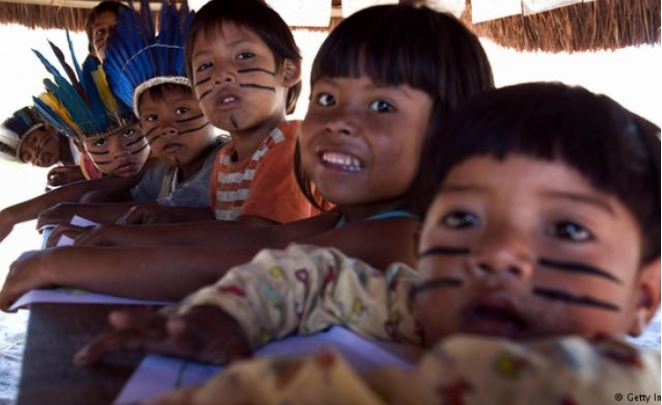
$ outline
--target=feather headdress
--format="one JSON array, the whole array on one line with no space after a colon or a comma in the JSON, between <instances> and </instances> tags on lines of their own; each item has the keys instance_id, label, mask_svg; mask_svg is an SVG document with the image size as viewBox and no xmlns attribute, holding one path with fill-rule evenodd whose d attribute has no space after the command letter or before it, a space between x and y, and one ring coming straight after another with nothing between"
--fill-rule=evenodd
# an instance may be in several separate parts
<instances>
[{"instance_id":1,"label":"feather headdress","mask_svg":"<svg viewBox=\"0 0 662 405\"><path fill-rule=\"evenodd\" d=\"M185 2L177 9L175 5L163 0L160 14L158 35L155 34L155 28L148 0L141 0L141 12L137 12L130 1L131 11L120 10L117 24L113 29L108 40L104 65L112 89L117 96L128 105L132 105L135 114L139 115L137 106L140 95L149 88L165 83L172 83L191 86L186 76L184 57L184 46L188 32L194 16Z\"/></svg>"},{"instance_id":2,"label":"feather headdress","mask_svg":"<svg viewBox=\"0 0 662 405\"><path fill-rule=\"evenodd\" d=\"M35 107L42 116L64 134L82 139L98 138L106 136L136 122L136 118L128 107L114 96L110 90L103 68L95 58L88 57L81 68L75 56L68 31L67 38L74 68L68 65L61 50L49 41L51 47L56 57L67 75L68 79L63 76L40 52L33 50L53 78L44 80L46 91L38 97L34 97Z\"/></svg>"},{"instance_id":3,"label":"feather headdress","mask_svg":"<svg viewBox=\"0 0 662 405\"><path fill-rule=\"evenodd\" d=\"M23 107L15 112L0 125L0 157L7 160L20 161L20 148L23 141L29 134L44 126L43 122L34 110L30 107Z\"/></svg>"}]
</instances>

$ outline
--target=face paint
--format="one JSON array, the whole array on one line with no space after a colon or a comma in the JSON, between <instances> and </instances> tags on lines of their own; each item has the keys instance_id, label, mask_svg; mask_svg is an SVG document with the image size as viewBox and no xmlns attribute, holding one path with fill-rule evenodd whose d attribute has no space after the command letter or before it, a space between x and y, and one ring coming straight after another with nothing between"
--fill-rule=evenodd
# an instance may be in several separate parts
<instances>
[{"instance_id":1,"label":"face paint","mask_svg":"<svg viewBox=\"0 0 662 405\"><path fill-rule=\"evenodd\" d=\"M205 83L209 82L211 80L211 76L208 77L203 79L202 79L195 83L194 86L196 87Z\"/></svg>"},{"instance_id":2,"label":"face paint","mask_svg":"<svg viewBox=\"0 0 662 405\"><path fill-rule=\"evenodd\" d=\"M126 144L126 147L130 147L135 144L140 142L146 138L143 136L141 136L135 140L130 142ZM134 154L137 152L131 152ZM146 146L147 146L147 144L143 145ZM142 150L141 148L140 150Z\"/></svg>"},{"instance_id":3,"label":"face paint","mask_svg":"<svg viewBox=\"0 0 662 405\"><path fill-rule=\"evenodd\" d=\"M457 287L461 286L463 282L461 279L453 277L440 277L437 278L426 280L413 287L410 294L413 296L432 289L445 288L453 287Z\"/></svg>"},{"instance_id":4,"label":"face paint","mask_svg":"<svg viewBox=\"0 0 662 405\"><path fill-rule=\"evenodd\" d=\"M183 123L193 121L198 119L204 117L203 114L199 114L199 115L185 119L177 120L174 122L179 123Z\"/></svg>"},{"instance_id":5,"label":"face paint","mask_svg":"<svg viewBox=\"0 0 662 405\"><path fill-rule=\"evenodd\" d=\"M199 100L201 100L208 96L212 93L214 89L212 88L213 89L209 89L201 94L199 98Z\"/></svg>"},{"instance_id":6,"label":"face paint","mask_svg":"<svg viewBox=\"0 0 662 405\"><path fill-rule=\"evenodd\" d=\"M252 88L270 91L275 93L276 89L274 88L276 87L266 86L250 83L245 83L238 85L243 88Z\"/></svg>"},{"instance_id":7,"label":"face paint","mask_svg":"<svg viewBox=\"0 0 662 405\"><path fill-rule=\"evenodd\" d=\"M276 75L276 72L273 72L266 69L260 68L247 68L243 69L238 69L237 72L238 73L260 72L261 72L274 76Z\"/></svg>"},{"instance_id":8,"label":"face paint","mask_svg":"<svg viewBox=\"0 0 662 405\"><path fill-rule=\"evenodd\" d=\"M208 122L206 122L206 123L200 126L199 127L181 131L178 134L178 136L181 136L190 133L198 131L211 124Z\"/></svg>"},{"instance_id":9,"label":"face paint","mask_svg":"<svg viewBox=\"0 0 662 405\"><path fill-rule=\"evenodd\" d=\"M590 306L611 311L620 311L619 307L613 304L604 302L587 296L577 296L563 291L543 288L535 287L537 288L533 288L533 294L537 295L543 298L551 300L563 301L567 304L576 305Z\"/></svg>"},{"instance_id":10,"label":"face paint","mask_svg":"<svg viewBox=\"0 0 662 405\"><path fill-rule=\"evenodd\" d=\"M470 253L468 248L457 247L435 246L423 252L419 253L419 258L436 255L448 255L452 256L457 255L466 255Z\"/></svg>"},{"instance_id":11,"label":"face paint","mask_svg":"<svg viewBox=\"0 0 662 405\"><path fill-rule=\"evenodd\" d=\"M623 283L618 278L607 272L585 264L577 263L562 262L543 258L537 263L544 267L560 271L573 272L605 278L619 284Z\"/></svg>"},{"instance_id":12,"label":"face paint","mask_svg":"<svg viewBox=\"0 0 662 405\"><path fill-rule=\"evenodd\" d=\"M237 120L234 114L231 114L230 119L231 122L235 129L237 129L239 128Z\"/></svg>"},{"instance_id":13,"label":"face paint","mask_svg":"<svg viewBox=\"0 0 662 405\"><path fill-rule=\"evenodd\" d=\"M150 145L162 135L159 134L155 135L157 136L151 137L152 133L156 131L159 128L155 126L150 129L145 133L145 137L147 138L148 142Z\"/></svg>"}]
</instances>

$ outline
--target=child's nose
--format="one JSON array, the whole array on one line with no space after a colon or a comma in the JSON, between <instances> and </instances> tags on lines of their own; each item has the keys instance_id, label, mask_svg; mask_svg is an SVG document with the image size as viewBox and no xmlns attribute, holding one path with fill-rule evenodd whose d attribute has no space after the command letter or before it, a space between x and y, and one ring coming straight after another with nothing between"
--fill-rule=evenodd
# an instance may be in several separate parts
<instances>
[{"instance_id":1,"label":"child's nose","mask_svg":"<svg viewBox=\"0 0 662 405\"><path fill-rule=\"evenodd\" d=\"M215 75L214 80L214 84L218 86L231 84L236 82L236 77L234 73L228 70L223 70L221 71Z\"/></svg>"},{"instance_id":2,"label":"child's nose","mask_svg":"<svg viewBox=\"0 0 662 405\"><path fill-rule=\"evenodd\" d=\"M351 114L347 113L341 113L329 118L326 126L327 130L335 134L343 135L352 136L356 134L358 130L358 125L355 118Z\"/></svg>"},{"instance_id":3,"label":"child's nose","mask_svg":"<svg viewBox=\"0 0 662 405\"><path fill-rule=\"evenodd\" d=\"M161 135L165 137L172 137L177 135L178 133L177 129L170 125L166 125L168 126L163 127L161 131Z\"/></svg>"},{"instance_id":4,"label":"child's nose","mask_svg":"<svg viewBox=\"0 0 662 405\"><path fill-rule=\"evenodd\" d=\"M535 260L531 251L530 251L526 240L518 235L502 233L488 235L482 239L476 249L474 249L468 262L468 272L475 277L509 277L522 280L530 278L532 273Z\"/></svg>"},{"instance_id":5,"label":"child's nose","mask_svg":"<svg viewBox=\"0 0 662 405\"><path fill-rule=\"evenodd\" d=\"M114 135L107 138L108 145L111 156L115 158L121 157L130 153L130 149L126 146L124 142L121 141L121 135Z\"/></svg>"}]
</instances>

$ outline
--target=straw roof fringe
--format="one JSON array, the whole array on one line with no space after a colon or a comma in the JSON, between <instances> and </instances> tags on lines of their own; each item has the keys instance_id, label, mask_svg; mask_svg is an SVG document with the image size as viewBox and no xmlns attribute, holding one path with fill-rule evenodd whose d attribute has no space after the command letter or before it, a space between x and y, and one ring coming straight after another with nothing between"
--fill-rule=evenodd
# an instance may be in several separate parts
<instances>
[{"instance_id":1,"label":"straw roof fringe","mask_svg":"<svg viewBox=\"0 0 662 405\"><path fill-rule=\"evenodd\" d=\"M660 27L661 5L660 0L597 0L556 9L546 12L529 16L518 15L472 25L471 20L471 0L467 0L467 6L462 16L463 21L480 36L488 38L503 46L523 51L568 52L579 52L593 50L612 50L630 46L660 43ZM72 31L84 31L84 24L90 8L80 8L7 3L12 0L0 0L0 23L18 23L33 28L66 28ZM329 28L301 27L292 27L324 31L336 25L341 19L333 17ZM341 0L332 0L333 7L337 9L341 5ZM422 3L426 0L399 0L403 2ZM99 0L83 0L95 5ZM26 3L32 0L13 0L19 3Z\"/></svg>"},{"instance_id":2,"label":"straw roof fringe","mask_svg":"<svg viewBox=\"0 0 662 405\"><path fill-rule=\"evenodd\" d=\"M83 31L85 28L85 22L90 12L89 9L35 5L6 3L0 3L0 24L9 24L13 23L23 25L33 29L38 28L48 29L55 28L65 28L71 31Z\"/></svg>"},{"instance_id":3,"label":"straw roof fringe","mask_svg":"<svg viewBox=\"0 0 662 405\"><path fill-rule=\"evenodd\" d=\"M472 25L474 31L478 36L486 37L503 46L517 49L518 51L575 52L598 50L613 50L629 46L660 43L660 27L661 5L660 0L596 0L586 3L581 3L529 16L519 15ZM470 4L462 16L465 23L471 25Z\"/></svg>"}]
</instances>

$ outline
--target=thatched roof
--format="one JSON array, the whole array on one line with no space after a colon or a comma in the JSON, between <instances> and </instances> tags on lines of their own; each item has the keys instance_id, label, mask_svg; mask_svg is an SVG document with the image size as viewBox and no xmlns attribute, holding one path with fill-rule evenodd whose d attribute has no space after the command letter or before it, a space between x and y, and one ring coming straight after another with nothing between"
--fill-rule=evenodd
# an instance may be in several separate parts
<instances>
[{"instance_id":1,"label":"thatched roof","mask_svg":"<svg viewBox=\"0 0 662 405\"><path fill-rule=\"evenodd\" d=\"M582 3L528 16L519 15L473 25L474 31L480 36L489 38L503 46L525 51L535 51L558 52L563 51L576 52L605 49L612 50L630 46L660 43L661 0L597 0L586 3ZM471 21L469 6L463 15L464 22Z\"/></svg>"},{"instance_id":2,"label":"thatched roof","mask_svg":"<svg viewBox=\"0 0 662 405\"><path fill-rule=\"evenodd\" d=\"M529 16L519 15L471 25L471 0L467 0L467 7L461 18L480 36L489 38L503 46L529 51L541 50L551 52L567 51L571 52L606 49L616 49L628 46L647 44L660 44L660 17L661 13L660 0L597 0L565 7ZM73 31L84 30L84 23L91 8L99 2L98 0L0 0L0 23L17 23L33 28L66 28ZM334 15L328 28L334 26L339 20L341 0L332 0Z\"/></svg>"}]
</instances>

